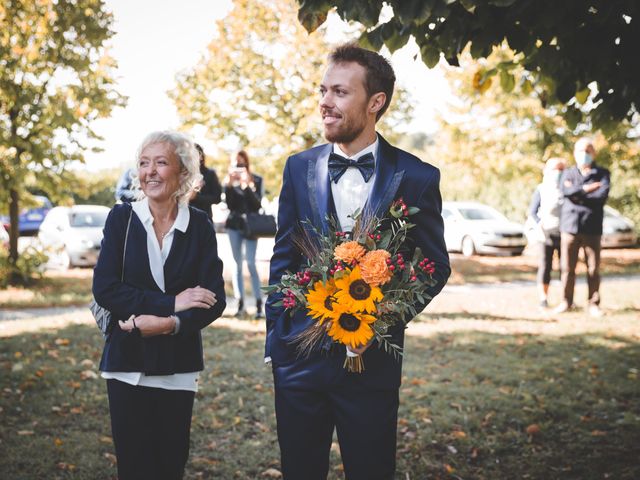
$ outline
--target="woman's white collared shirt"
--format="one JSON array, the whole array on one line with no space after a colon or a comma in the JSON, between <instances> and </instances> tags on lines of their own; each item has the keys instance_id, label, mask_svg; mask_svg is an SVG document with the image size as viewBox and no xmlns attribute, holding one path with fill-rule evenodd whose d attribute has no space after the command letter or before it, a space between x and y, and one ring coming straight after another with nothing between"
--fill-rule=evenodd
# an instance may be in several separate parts
<instances>
[{"instance_id":1,"label":"woman's white collared shirt","mask_svg":"<svg viewBox=\"0 0 640 480\"><path fill-rule=\"evenodd\" d=\"M161 249L153 228L153 218L148 203L148 198L140 201L131 203L133 210L145 228L147 235L147 248L151 272L155 282L161 290L165 292L164 265L172 246L175 230L186 232L190 218L189 207L185 205L179 205L176 219L173 225L164 237ZM184 390L197 392L198 386L199 372L178 373L171 375L148 376L141 372L102 372L102 377L108 379L115 379L131 385L135 385L173 390Z\"/></svg>"}]
</instances>

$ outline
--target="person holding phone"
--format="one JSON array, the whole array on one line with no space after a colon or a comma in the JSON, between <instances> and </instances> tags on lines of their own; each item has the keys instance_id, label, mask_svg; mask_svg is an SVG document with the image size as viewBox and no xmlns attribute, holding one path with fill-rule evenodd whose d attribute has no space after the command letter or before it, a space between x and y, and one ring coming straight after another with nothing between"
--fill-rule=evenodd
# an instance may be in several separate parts
<instances>
[{"instance_id":1,"label":"person holding phone","mask_svg":"<svg viewBox=\"0 0 640 480\"><path fill-rule=\"evenodd\" d=\"M243 263L245 258L250 275L253 293L256 299L256 308L255 319L262 318L263 314L263 305L260 280L257 270L255 261L257 246L257 238L248 238L244 236L245 218L247 213L260 211L263 192L263 178L251 172L249 156L246 151L240 150L235 157L224 181L224 191L227 205L230 212L225 224L232 250L235 266L232 279L234 294L238 302L236 317L242 317L246 315L245 306L245 292L243 278Z\"/></svg>"}]
</instances>

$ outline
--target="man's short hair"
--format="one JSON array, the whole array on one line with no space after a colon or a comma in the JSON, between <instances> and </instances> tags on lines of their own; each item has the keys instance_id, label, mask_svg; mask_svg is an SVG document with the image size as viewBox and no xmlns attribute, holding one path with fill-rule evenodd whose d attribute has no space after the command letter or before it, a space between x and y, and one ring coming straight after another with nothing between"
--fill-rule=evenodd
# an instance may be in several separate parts
<instances>
[{"instance_id":1,"label":"man's short hair","mask_svg":"<svg viewBox=\"0 0 640 480\"><path fill-rule=\"evenodd\" d=\"M354 43L348 43L335 48L329 55L329 61L336 64L343 63L354 62L365 68L365 89L369 98L376 93L383 92L386 96L386 101L382 108L377 112L376 121L385 113L391 101L396 78L392 67L388 60L379 54L361 47Z\"/></svg>"}]
</instances>

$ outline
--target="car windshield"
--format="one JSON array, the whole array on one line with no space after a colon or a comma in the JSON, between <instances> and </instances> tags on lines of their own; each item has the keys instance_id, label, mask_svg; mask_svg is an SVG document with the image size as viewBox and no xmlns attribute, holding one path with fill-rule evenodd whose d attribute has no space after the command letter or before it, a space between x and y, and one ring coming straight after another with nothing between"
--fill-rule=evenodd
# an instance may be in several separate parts
<instances>
[{"instance_id":1,"label":"car windshield","mask_svg":"<svg viewBox=\"0 0 640 480\"><path fill-rule=\"evenodd\" d=\"M74 212L69 214L70 227L104 227L108 213L109 212L93 211L84 211L82 212Z\"/></svg>"},{"instance_id":2,"label":"car windshield","mask_svg":"<svg viewBox=\"0 0 640 480\"><path fill-rule=\"evenodd\" d=\"M497 213L489 209L481 208L475 208L472 207L468 208L459 208L460 213L465 220L500 220L504 219Z\"/></svg>"}]
</instances>

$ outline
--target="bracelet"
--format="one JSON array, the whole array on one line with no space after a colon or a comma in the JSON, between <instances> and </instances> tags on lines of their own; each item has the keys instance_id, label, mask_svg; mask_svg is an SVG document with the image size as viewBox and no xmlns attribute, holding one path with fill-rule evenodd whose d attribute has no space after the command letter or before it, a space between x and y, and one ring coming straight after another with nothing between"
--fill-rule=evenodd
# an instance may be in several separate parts
<instances>
[{"instance_id":1,"label":"bracelet","mask_svg":"<svg viewBox=\"0 0 640 480\"><path fill-rule=\"evenodd\" d=\"M137 327L135 322L135 318L132 318L132 321L134 329L135 329L139 328Z\"/></svg>"}]
</instances>

